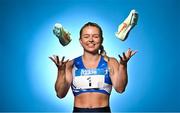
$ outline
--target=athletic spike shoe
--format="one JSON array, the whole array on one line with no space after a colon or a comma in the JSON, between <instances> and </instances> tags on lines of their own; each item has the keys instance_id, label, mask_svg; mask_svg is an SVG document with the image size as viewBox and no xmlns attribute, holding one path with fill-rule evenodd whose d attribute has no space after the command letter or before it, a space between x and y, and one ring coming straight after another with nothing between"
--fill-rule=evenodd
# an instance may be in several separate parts
<instances>
[{"instance_id":1,"label":"athletic spike shoe","mask_svg":"<svg viewBox=\"0 0 180 113\"><path fill-rule=\"evenodd\" d=\"M123 22L124 23L121 23L118 27L118 32L115 33L116 37L123 41L125 41L127 38L129 33L133 27L137 24L138 18L138 14L135 10L131 10L130 14L128 16Z\"/></svg>"},{"instance_id":2,"label":"athletic spike shoe","mask_svg":"<svg viewBox=\"0 0 180 113\"><path fill-rule=\"evenodd\" d=\"M64 46L68 45L71 41L70 34L67 30L63 28L63 27L60 23L56 23L54 26L53 31L54 35L58 38L60 43Z\"/></svg>"}]
</instances>

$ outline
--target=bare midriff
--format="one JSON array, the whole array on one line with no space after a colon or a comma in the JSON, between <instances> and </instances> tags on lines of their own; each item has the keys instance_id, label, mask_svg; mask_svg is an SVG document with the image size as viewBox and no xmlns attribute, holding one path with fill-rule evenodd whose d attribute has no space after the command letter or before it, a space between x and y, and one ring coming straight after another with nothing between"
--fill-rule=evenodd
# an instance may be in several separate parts
<instances>
[{"instance_id":1,"label":"bare midriff","mask_svg":"<svg viewBox=\"0 0 180 113\"><path fill-rule=\"evenodd\" d=\"M94 108L105 107L109 106L109 95L101 93L94 92L86 93L88 92L84 93L83 93L79 95L75 96L74 106L76 107L83 108Z\"/></svg>"}]
</instances>

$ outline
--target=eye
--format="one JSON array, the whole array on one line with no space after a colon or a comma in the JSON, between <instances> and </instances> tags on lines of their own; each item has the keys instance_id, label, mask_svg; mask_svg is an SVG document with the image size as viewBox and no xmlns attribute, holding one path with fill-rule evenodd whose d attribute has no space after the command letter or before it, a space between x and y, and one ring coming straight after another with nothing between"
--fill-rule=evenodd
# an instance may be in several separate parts
<instances>
[{"instance_id":1,"label":"eye","mask_svg":"<svg viewBox=\"0 0 180 113\"><path fill-rule=\"evenodd\" d=\"M83 36L83 38L88 38L88 36Z\"/></svg>"},{"instance_id":2,"label":"eye","mask_svg":"<svg viewBox=\"0 0 180 113\"><path fill-rule=\"evenodd\" d=\"M89 35L85 34L86 35L82 35L82 38L89 38Z\"/></svg>"},{"instance_id":3,"label":"eye","mask_svg":"<svg viewBox=\"0 0 180 113\"><path fill-rule=\"evenodd\" d=\"M95 38L99 38L99 36L95 36Z\"/></svg>"},{"instance_id":4,"label":"eye","mask_svg":"<svg viewBox=\"0 0 180 113\"><path fill-rule=\"evenodd\" d=\"M100 38L100 36L98 35L93 35L94 38Z\"/></svg>"}]
</instances>

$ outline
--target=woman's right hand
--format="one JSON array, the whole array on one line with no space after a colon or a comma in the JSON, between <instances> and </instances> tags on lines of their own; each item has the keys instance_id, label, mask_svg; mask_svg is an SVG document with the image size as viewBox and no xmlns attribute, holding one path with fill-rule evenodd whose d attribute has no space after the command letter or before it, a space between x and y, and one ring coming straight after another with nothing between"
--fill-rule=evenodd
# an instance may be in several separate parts
<instances>
[{"instance_id":1,"label":"woman's right hand","mask_svg":"<svg viewBox=\"0 0 180 113\"><path fill-rule=\"evenodd\" d=\"M70 83L72 82L69 82L69 77L65 76L69 74L67 74L66 64L70 61L68 60L64 61L65 57L63 55L62 59L59 60L59 57L56 55L51 56L53 57L49 57L55 64L56 65L58 69L57 78L55 84L55 89L58 97L61 98L65 97L70 87Z\"/></svg>"},{"instance_id":2,"label":"woman's right hand","mask_svg":"<svg viewBox=\"0 0 180 113\"><path fill-rule=\"evenodd\" d=\"M64 62L65 57L63 56L61 60L58 59L60 58L56 55L51 56L53 57L49 57L55 64L57 66L58 70L63 71L65 71L66 67L66 63L70 60L69 59L65 61Z\"/></svg>"}]
</instances>

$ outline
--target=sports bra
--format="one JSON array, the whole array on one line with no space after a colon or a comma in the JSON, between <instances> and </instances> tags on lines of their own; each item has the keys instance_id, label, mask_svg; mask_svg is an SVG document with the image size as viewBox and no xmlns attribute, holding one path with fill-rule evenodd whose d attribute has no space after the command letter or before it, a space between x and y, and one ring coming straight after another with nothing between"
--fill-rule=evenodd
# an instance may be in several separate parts
<instances>
[{"instance_id":1,"label":"sports bra","mask_svg":"<svg viewBox=\"0 0 180 113\"><path fill-rule=\"evenodd\" d=\"M82 58L82 56L80 56L74 59L73 70L73 80L71 84L71 86L74 96L76 96L82 93L91 92L96 92L105 94L110 95L112 88L112 80L111 82L109 71L107 62L105 61L103 56L101 56L101 58L97 67L98 68L86 68L83 63Z\"/></svg>"}]
</instances>

